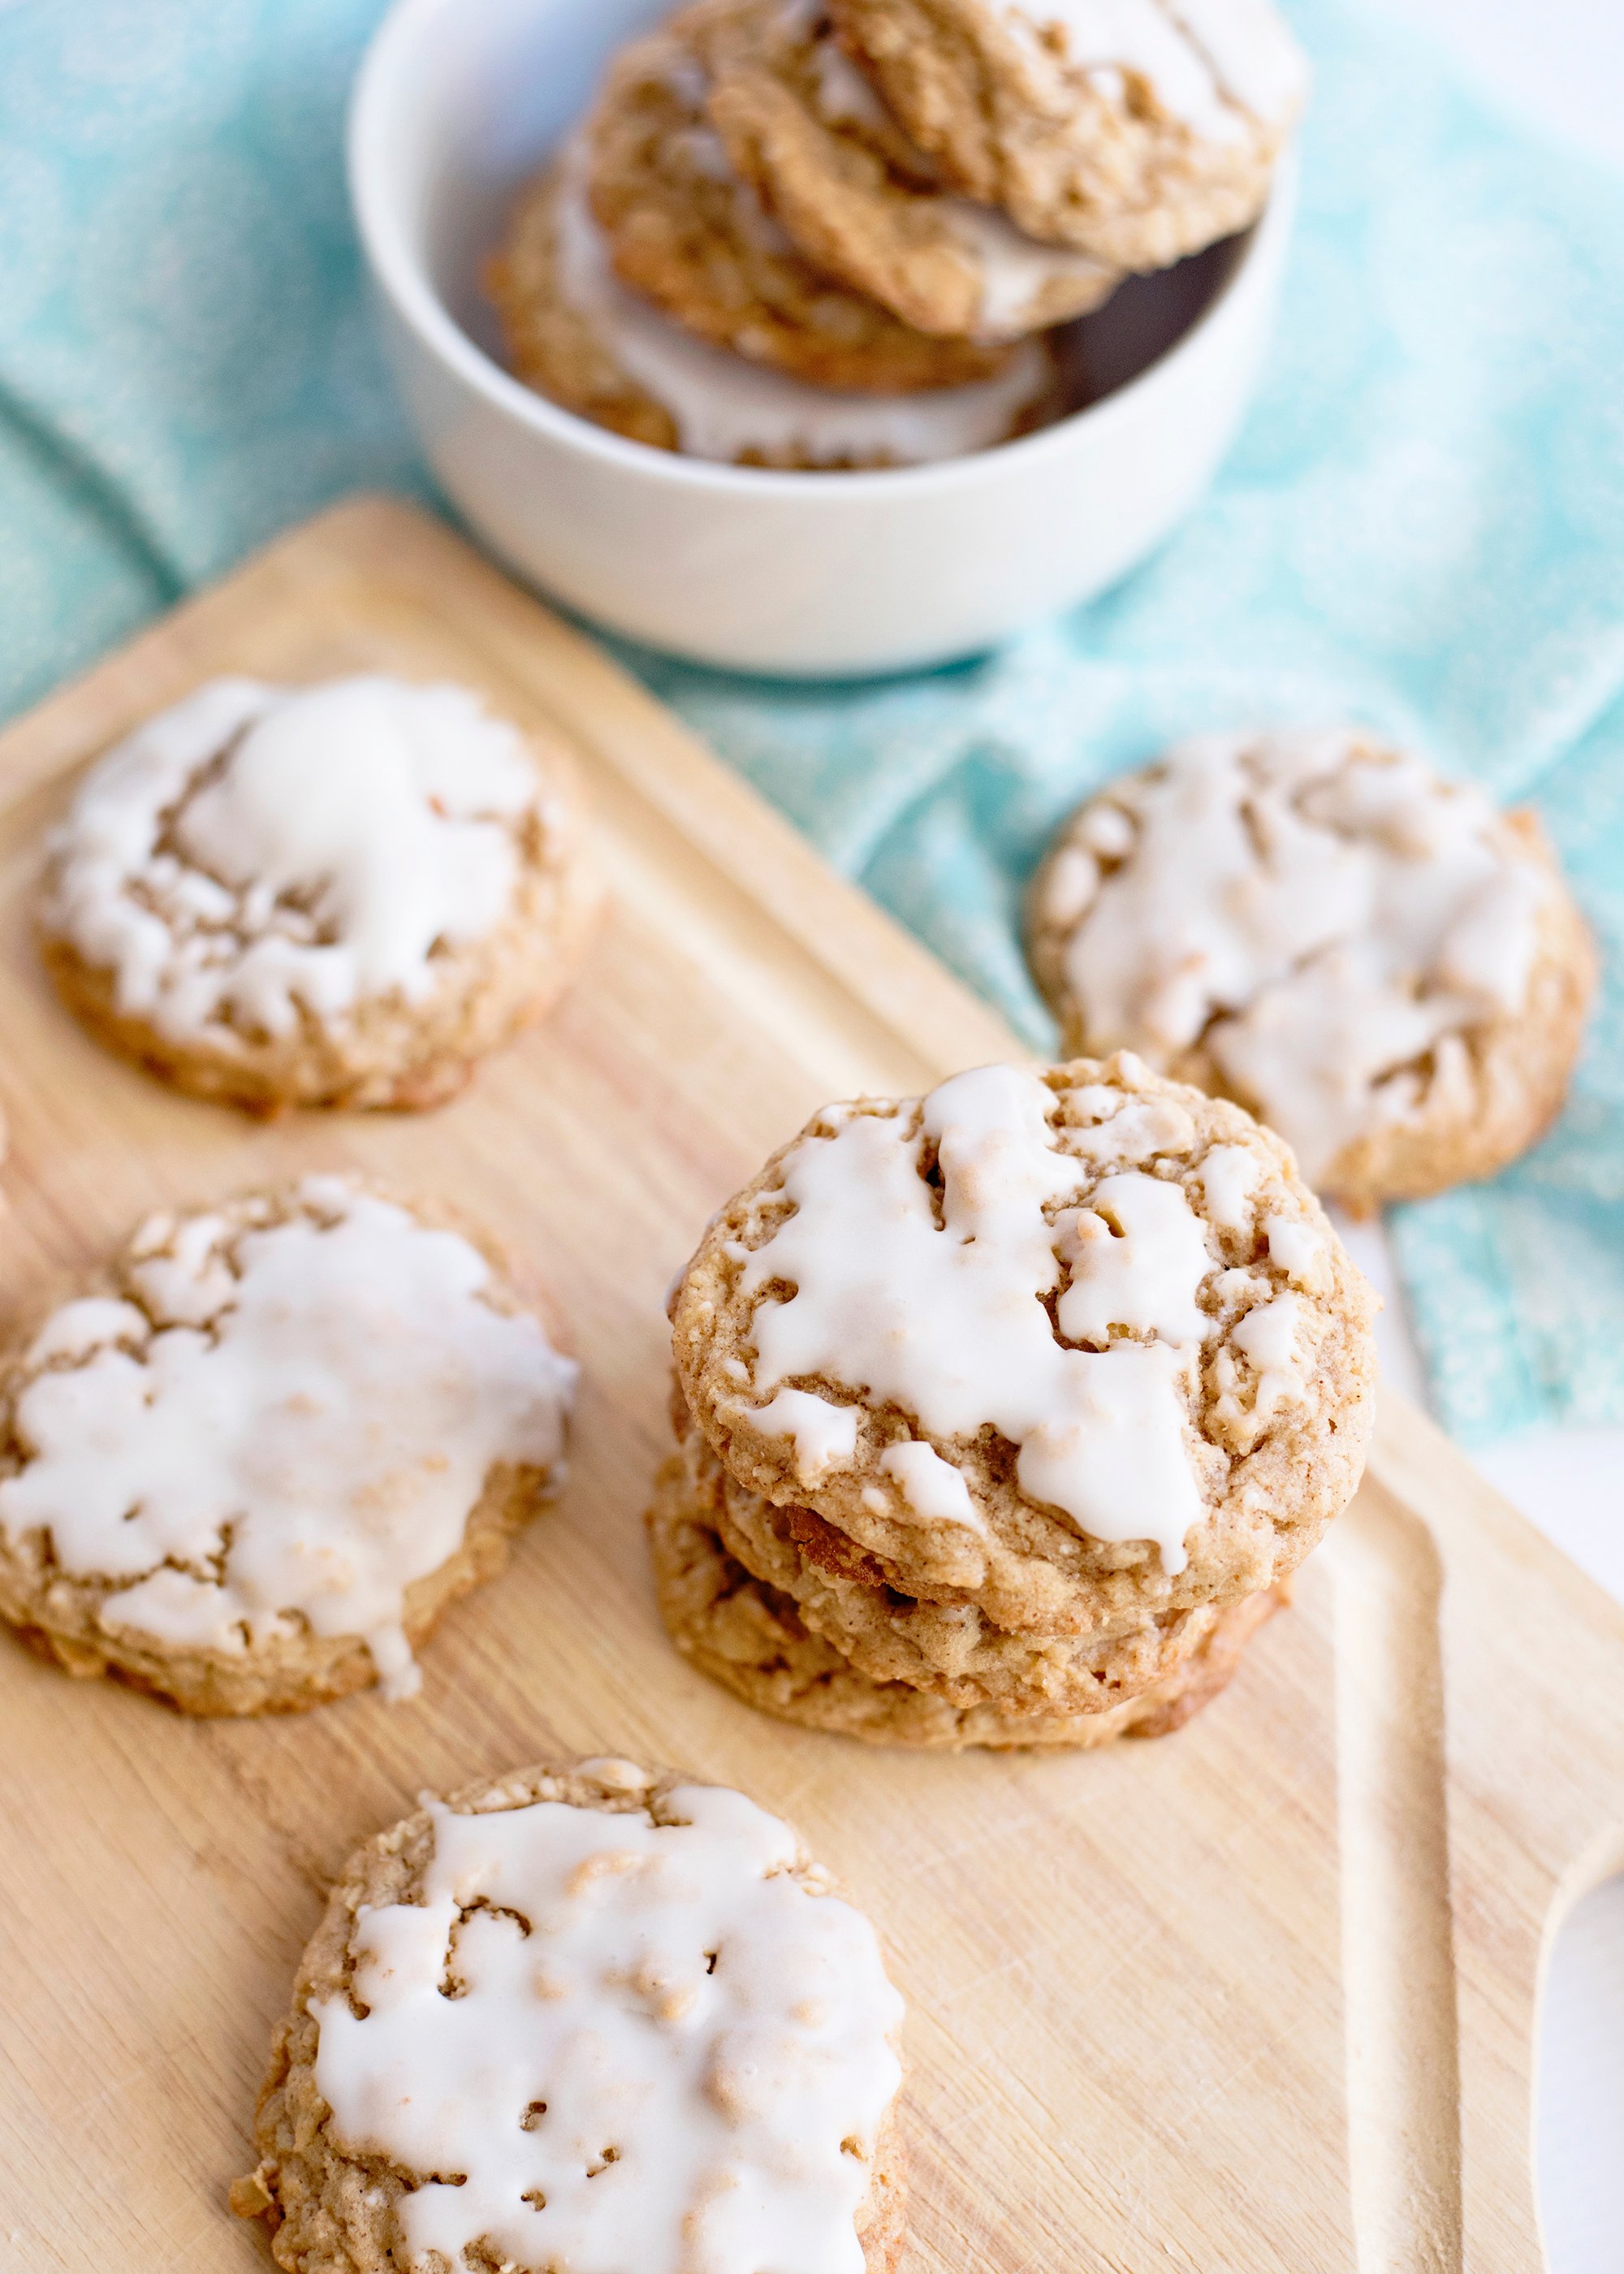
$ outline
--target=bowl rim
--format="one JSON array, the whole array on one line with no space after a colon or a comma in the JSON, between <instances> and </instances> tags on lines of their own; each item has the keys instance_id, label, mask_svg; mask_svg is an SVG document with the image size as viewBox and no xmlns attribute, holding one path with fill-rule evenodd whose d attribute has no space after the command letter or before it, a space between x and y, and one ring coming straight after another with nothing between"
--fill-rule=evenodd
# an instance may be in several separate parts
<instances>
[{"instance_id":1,"label":"bowl rim","mask_svg":"<svg viewBox=\"0 0 1624 2274\"><path fill-rule=\"evenodd\" d=\"M1097 401L1026 435L954 458L907 466L815 471L733 465L651 448L598 426L524 384L490 356L453 315L412 250L399 211L384 195L376 151L410 41L423 22L459 5L462 0L394 0L366 45L350 91L346 124L345 163L351 210L369 269L397 316L428 351L493 408L539 435L625 473L681 491L762 499L834 500L857 494L870 500L968 486L1068 449L1084 429L1098 437L1198 354L1245 280L1271 253L1287 230L1295 194L1297 159L1293 143L1282 153L1263 211L1240 239L1236 259L1204 307L1181 335L1139 373Z\"/></svg>"}]
</instances>

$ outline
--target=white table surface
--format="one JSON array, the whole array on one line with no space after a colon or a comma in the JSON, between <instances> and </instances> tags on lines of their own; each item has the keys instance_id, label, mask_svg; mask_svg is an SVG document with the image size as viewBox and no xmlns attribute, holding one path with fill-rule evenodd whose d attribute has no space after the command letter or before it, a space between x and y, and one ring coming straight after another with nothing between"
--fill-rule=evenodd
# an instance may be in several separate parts
<instances>
[{"instance_id":1,"label":"white table surface","mask_svg":"<svg viewBox=\"0 0 1624 2274\"><path fill-rule=\"evenodd\" d=\"M1548 1977L1542 2032L1538 2150L1540 2199L1551 2274L1620 2274L1624 2268L1624 1876L1599 1887L1575 1909L1559 1936ZM1401 9L1387 8L1437 36L1497 101L1570 146L1624 171L1624 0L1404 0ZM1624 1593L1624 1431L1538 1431L1501 1442L1478 1456L1478 1466L1533 1522L1621 1601ZM1384 1373L1413 1395L1423 1386L1380 1234L1357 1232L1350 1244L1388 1300L1381 1328Z\"/></svg>"}]
</instances>

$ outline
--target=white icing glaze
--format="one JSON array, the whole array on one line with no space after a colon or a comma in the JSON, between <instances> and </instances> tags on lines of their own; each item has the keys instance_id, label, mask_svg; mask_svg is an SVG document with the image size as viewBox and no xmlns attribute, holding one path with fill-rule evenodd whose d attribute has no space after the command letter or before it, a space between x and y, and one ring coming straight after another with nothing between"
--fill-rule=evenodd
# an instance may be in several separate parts
<instances>
[{"instance_id":1,"label":"white icing glaze","mask_svg":"<svg viewBox=\"0 0 1624 2274\"><path fill-rule=\"evenodd\" d=\"M1048 922L1067 929L1080 920L1093 902L1099 885L1099 866L1088 851L1080 846L1068 845L1055 858L1043 882L1041 910Z\"/></svg>"},{"instance_id":2,"label":"white icing glaze","mask_svg":"<svg viewBox=\"0 0 1624 2274\"><path fill-rule=\"evenodd\" d=\"M567 162L558 204L559 282L563 298L587 321L628 377L673 415L683 453L728 464L752 452L777 459L797 456L822 463L886 458L900 463L929 463L972 453L1006 440L1019 413L1045 391L1049 367L1042 349L1030 342L996 378L970 386L891 396L815 388L702 341L628 291L613 274L605 240L587 206L577 147Z\"/></svg>"},{"instance_id":3,"label":"white icing glaze","mask_svg":"<svg viewBox=\"0 0 1624 2274\"><path fill-rule=\"evenodd\" d=\"M1164 1570L1171 1577L1185 1569L1187 1532L1203 1517L1203 1504L1183 1441L1184 1391L1189 1377L1189 1353L1165 1344L1122 1343L1101 1353L1076 1353L1068 1412L1063 1419L1041 1421L1023 1445L1018 1473L1034 1498L1065 1507L1083 1531L1100 1540L1153 1538L1160 1548Z\"/></svg>"},{"instance_id":4,"label":"white icing glaze","mask_svg":"<svg viewBox=\"0 0 1624 2274\"><path fill-rule=\"evenodd\" d=\"M896 1480L904 1502L912 1513L926 1522L953 1524L985 1532L985 1521L975 1509L962 1475L928 1443L914 1440L889 1446L880 1456L880 1466Z\"/></svg>"},{"instance_id":5,"label":"white icing glaze","mask_svg":"<svg viewBox=\"0 0 1624 2274\"><path fill-rule=\"evenodd\" d=\"M769 1435L788 1435L793 1439L796 1475L802 1484L814 1485L834 1466L850 1466L855 1456L859 1416L856 1406L836 1404L805 1391L782 1388L767 1405L748 1410L753 1427Z\"/></svg>"},{"instance_id":6,"label":"white icing glaze","mask_svg":"<svg viewBox=\"0 0 1624 2274\"><path fill-rule=\"evenodd\" d=\"M1239 1231L1249 1228L1252 1216L1247 1204L1261 1176L1261 1163L1246 1146L1235 1144L1222 1144L1211 1148L1197 1171L1209 1218L1220 1230Z\"/></svg>"},{"instance_id":7,"label":"white icing glaze","mask_svg":"<svg viewBox=\"0 0 1624 2274\"><path fill-rule=\"evenodd\" d=\"M898 131L876 89L827 31L815 40L813 60L817 80L816 109L825 123L837 125L848 124L872 129ZM818 11L792 4L785 12L785 29L793 34L798 30L810 31Z\"/></svg>"},{"instance_id":8,"label":"white icing glaze","mask_svg":"<svg viewBox=\"0 0 1624 2274\"><path fill-rule=\"evenodd\" d=\"M1161 107L1199 136L1217 141L1235 140L1243 130L1242 112L1277 127L1288 121L1302 101L1307 74L1301 51L1269 0L1006 0L1006 18L1016 33L1034 42L1041 27L1056 26L1064 33L1069 58L1094 76L1102 93L1119 100L1124 72L1148 84Z\"/></svg>"},{"instance_id":9,"label":"white icing glaze","mask_svg":"<svg viewBox=\"0 0 1624 2274\"><path fill-rule=\"evenodd\" d=\"M756 1391L767 1394L792 1377L820 1377L910 1412L931 1437L965 1441L989 1424L1016 1445L1021 1487L1101 1540L1154 1540L1169 1573L1184 1568L1185 1535L1203 1509L1185 1447L1182 1351L1122 1343L1099 1353L1069 1349L1057 1339L1042 1299L1060 1286L1064 1239L1043 1212L1089 1180L1089 1165L1056 1149L1049 1123L1053 1096L1034 1073L996 1065L955 1077L926 1098L917 1130L906 1116L850 1115L831 1135L807 1138L785 1158L784 1186L796 1209L746 1261L739 1284L747 1299L780 1278L797 1289L788 1300L762 1303L754 1314ZM935 1144L942 1178L940 1226L921 1170L924 1143ZM1147 1250L1160 1272L1167 1243L1149 1232Z\"/></svg>"},{"instance_id":10,"label":"white icing glaze","mask_svg":"<svg viewBox=\"0 0 1624 2274\"><path fill-rule=\"evenodd\" d=\"M1101 803L1085 816L1081 832L1084 840L1095 854L1109 859L1119 858L1127 851L1133 840L1133 826L1127 815L1116 807Z\"/></svg>"},{"instance_id":11,"label":"white icing glaze","mask_svg":"<svg viewBox=\"0 0 1624 2274\"><path fill-rule=\"evenodd\" d=\"M1319 1287L1327 1275L1326 1239L1312 1225L1299 1218L1287 1218L1276 1215L1267 1217L1265 1227L1270 1259L1278 1265L1290 1281L1311 1289Z\"/></svg>"},{"instance_id":12,"label":"white icing glaze","mask_svg":"<svg viewBox=\"0 0 1624 2274\"><path fill-rule=\"evenodd\" d=\"M32 1457L0 1487L0 1528L14 1539L46 1528L57 1562L68 1574L122 1583L99 1614L104 1629L230 1653L282 1631L296 1613L320 1636L362 1636L390 1696L410 1696L419 1681L402 1627L405 1589L455 1554L490 1468L504 1462L557 1471L576 1368L553 1348L535 1318L503 1314L484 1299L491 1269L471 1244L332 1178L310 1178L299 1187L300 1213L280 1224L245 1231L215 1216L184 1224L175 1254L137 1263L130 1277L159 1323L130 1303L79 1301L58 1313L34 1344L32 1359L72 1356L79 1365L39 1373L17 1398L16 1427ZM147 1246L175 1230L156 1224Z\"/></svg>"},{"instance_id":13,"label":"white icing glaze","mask_svg":"<svg viewBox=\"0 0 1624 2274\"><path fill-rule=\"evenodd\" d=\"M1188 1152L1194 1141L1194 1127L1187 1111L1172 1099L1153 1096L1124 1096L1123 1093L1102 1086L1079 1096L1101 1099L1101 1126L1075 1130L1072 1142L1084 1159L1135 1164L1159 1156ZM1122 1061L1125 1079L1138 1080L1145 1070L1132 1053L1124 1053Z\"/></svg>"},{"instance_id":14,"label":"white icing glaze","mask_svg":"<svg viewBox=\"0 0 1624 2274\"><path fill-rule=\"evenodd\" d=\"M1202 1226L1180 1186L1132 1171L1105 1178L1096 1186L1089 1209L1069 1213L1056 1223L1071 1278L1057 1306L1060 1329L1071 1341L1109 1345L1113 1327L1177 1344L1201 1342L1214 1328L1197 1304L1197 1292L1214 1265Z\"/></svg>"},{"instance_id":15,"label":"white icing glaze","mask_svg":"<svg viewBox=\"0 0 1624 2274\"><path fill-rule=\"evenodd\" d=\"M1105 265L1072 248L1046 245L1026 236L998 211L956 197L941 201L951 230L974 261L981 282L977 336L992 341L1016 339L1032 329L1046 290L1056 282L1077 281L1103 285L1116 274Z\"/></svg>"},{"instance_id":16,"label":"white icing glaze","mask_svg":"<svg viewBox=\"0 0 1624 2274\"><path fill-rule=\"evenodd\" d=\"M1245 1314L1232 1329L1229 1340L1258 1370L1260 1376L1254 1408L1258 1420L1264 1423L1281 1404L1302 1394L1303 1377L1297 1354L1302 1319L1302 1300L1295 1292L1282 1291Z\"/></svg>"},{"instance_id":17,"label":"white icing glaze","mask_svg":"<svg viewBox=\"0 0 1624 2274\"><path fill-rule=\"evenodd\" d=\"M353 1935L359 2017L342 1998L317 2004L316 2080L341 2143L422 2175L397 2207L406 2265L464 2264L463 2250L480 2241L504 2264L606 2274L862 2274L863 2255L853 2222L869 2187L880 2124L901 2080L891 2037L903 2015L868 1922L837 1896L812 1893L790 1874L796 1845L789 1829L735 1792L690 1786L670 1796L682 1825L544 1802L502 1812L460 1816L434 1804L434 1848L417 1902L359 1910Z\"/></svg>"},{"instance_id":18,"label":"white icing glaze","mask_svg":"<svg viewBox=\"0 0 1624 2274\"><path fill-rule=\"evenodd\" d=\"M48 1320L26 1351L24 1364L30 1370L59 1360L80 1360L102 1348L124 1344L143 1344L149 1329L146 1316L132 1304L108 1298L83 1298L64 1305Z\"/></svg>"},{"instance_id":19,"label":"white icing glaze","mask_svg":"<svg viewBox=\"0 0 1624 2274\"><path fill-rule=\"evenodd\" d=\"M1264 1117L1293 1145L1311 1181L1323 1175L1348 1143L1413 1111L1420 1089L1412 1062L1485 1019L1519 1007L1530 983L1538 916L1550 887L1542 870L1506 839L1491 803L1474 786L1440 781L1416 759L1380 752L1349 731L1206 738L1177 747L1152 778L1122 783L1113 794L1133 825L1133 841L1067 943L1064 968L1097 1049L1129 1044L1167 1058L1202 1039L1228 1079L1258 1102Z\"/></svg>"},{"instance_id":20,"label":"white icing glaze","mask_svg":"<svg viewBox=\"0 0 1624 2274\"><path fill-rule=\"evenodd\" d=\"M539 802L539 779L517 729L488 715L470 690L365 675L292 690L237 679L213 681L145 724L91 770L54 841L54 883L46 920L92 965L113 971L118 1006L176 1037L231 1041L229 1020L276 1038L297 1032L301 1005L320 1019L340 1019L365 1000L396 992L415 1003L432 992L436 943L460 944L487 935L507 914L518 876L513 825Z\"/></svg>"}]
</instances>

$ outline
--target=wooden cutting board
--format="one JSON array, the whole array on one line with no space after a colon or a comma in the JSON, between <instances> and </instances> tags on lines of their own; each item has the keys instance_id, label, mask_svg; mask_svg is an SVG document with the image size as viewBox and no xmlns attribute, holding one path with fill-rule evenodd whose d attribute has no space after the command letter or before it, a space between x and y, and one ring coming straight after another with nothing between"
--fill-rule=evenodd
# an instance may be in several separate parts
<instances>
[{"instance_id":1,"label":"wooden cutting board","mask_svg":"<svg viewBox=\"0 0 1624 2274\"><path fill-rule=\"evenodd\" d=\"M910 1758L784 1728L739 1706L677 1660L656 1621L638 1518L665 1435L663 1290L713 1209L822 1101L862 1090L907 1092L1015 1047L1001 1025L615 668L444 531L395 504L360 501L297 533L44 706L0 741L0 1096L12 1128L0 1241L0 1329L13 1331L159 1203L201 1201L314 1167L354 1166L468 1207L549 1276L573 1317L587 1372L568 1498L523 1540L508 1578L461 1608L426 1653L423 1698L393 1709L369 1697L282 1722L199 1725L109 1684L77 1684L0 1642L0 2265L150 2274L268 2265L262 2237L226 2213L270 2033L328 1879L353 1844L433 1787L543 1758L612 1749L733 1782L794 1818L880 1924L909 1999L914 2274L1534 2274L1541 2263L1530 2176L1530 2072L1541 1958L1559 1911L1624 1854L1624 1615L1492 1495L1425 1420L1389 1399L1363 1492L1223 1699L1178 1737L1084 1758ZM297 679L358 666L455 676L576 744L596 802L615 908L585 980L560 1013L431 1118L305 1118L264 1128L180 1098L97 1050L59 1009L35 968L25 914L40 841L76 764L205 674L229 669Z\"/></svg>"}]
</instances>

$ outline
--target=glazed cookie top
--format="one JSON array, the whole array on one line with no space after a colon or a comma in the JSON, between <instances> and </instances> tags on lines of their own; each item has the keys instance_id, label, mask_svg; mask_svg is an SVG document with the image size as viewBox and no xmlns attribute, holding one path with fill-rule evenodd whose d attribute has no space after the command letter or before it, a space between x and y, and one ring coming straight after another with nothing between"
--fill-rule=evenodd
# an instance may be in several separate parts
<instances>
[{"instance_id":1,"label":"glazed cookie top","mask_svg":"<svg viewBox=\"0 0 1624 2274\"><path fill-rule=\"evenodd\" d=\"M895 395L816 388L715 347L668 318L619 282L586 195L583 145L576 143L523 206L499 269L502 310L518 365L527 381L583 414L636 440L718 463L802 470L868 469L947 460L1004 442L1041 413L1056 384L1054 362L1038 343L1025 343L997 377L964 387Z\"/></svg>"},{"instance_id":2,"label":"glazed cookie top","mask_svg":"<svg viewBox=\"0 0 1624 2274\"><path fill-rule=\"evenodd\" d=\"M1323 1182L1348 1146L1413 1115L1464 1053L1472 1031L1515 1015L1528 997L1542 915L1558 885L1537 848L1474 785L1441 779L1418 760L1353 731L1205 737L1177 747L1155 765L1113 782L1074 816L1038 882L1033 905L1034 960L1078 1048L1133 1048L1156 1065L1192 1072L1195 1053L1291 1144L1310 1182Z\"/></svg>"},{"instance_id":3,"label":"glazed cookie top","mask_svg":"<svg viewBox=\"0 0 1624 2274\"><path fill-rule=\"evenodd\" d=\"M930 338L807 260L737 171L706 115L712 84L697 26L682 16L620 53L591 124L591 202L619 275L674 318L725 348L814 385L891 393L955 387L995 376L1008 358L996 347Z\"/></svg>"},{"instance_id":4,"label":"glazed cookie top","mask_svg":"<svg viewBox=\"0 0 1624 2274\"><path fill-rule=\"evenodd\" d=\"M41 922L47 935L65 940L86 963L114 972L118 1011L141 1016L172 1040L230 1049L246 1035L292 1037L305 1016L340 1025L368 1002L388 997L419 1004L434 994L445 953L494 932L510 912L538 836L558 839L574 819L548 786L519 729L490 715L470 689L366 675L291 689L237 678L215 679L143 725L93 767L51 842Z\"/></svg>"},{"instance_id":5,"label":"glazed cookie top","mask_svg":"<svg viewBox=\"0 0 1624 2274\"><path fill-rule=\"evenodd\" d=\"M837 25L909 132L968 194L1001 205L1032 235L1078 245L1124 268L1156 268L1246 223L1262 206L1270 167L1302 105L1307 77L1302 54L1270 0L829 0Z\"/></svg>"},{"instance_id":6,"label":"glazed cookie top","mask_svg":"<svg viewBox=\"0 0 1624 2274\"><path fill-rule=\"evenodd\" d=\"M138 1231L117 1273L117 1292L71 1300L50 1316L11 1371L0 1452L0 1531L11 1542L43 1533L56 1572L107 1587L99 1623L170 1646L239 1655L290 1628L365 1640L387 1695L410 1697L420 1683L403 1629L405 1591L455 1555L491 1469L515 1464L560 1476L564 1427L577 1372L535 1317L517 1309L476 1246L336 1177L310 1176L288 1193L148 1222Z\"/></svg>"},{"instance_id":7,"label":"glazed cookie top","mask_svg":"<svg viewBox=\"0 0 1624 2274\"><path fill-rule=\"evenodd\" d=\"M881 2127L901 2081L895 2041L904 2012L869 1924L808 1859L792 1829L734 1790L654 1777L630 1763L609 1761L445 1804L402 1828L418 1860L353 1909L341 1984L301 1985L319 2030L313 2075L335 2144L349 2156L380 2157L411 2177L395 2207L404 2263L462 2265L473 2245L505 2264L647 2274L863 2274L858 2222L872 2183Z\"/></svg>"},{"instance_id":8,"label":"glazed cookie top","mask_svg":"<svg viewBox=\"0 0 1624 2274\"><path fill-rule=\"evenodd\" d=\"M923 1100L861 1102L825 1111L718 1216L678 1288L673 1312L677 1371L695 1416L733 1473L774 1501L807 1505L901 1569L975 1590L1000 1624L1108 1629L1125 1614L1225 1596L1242 1570L1255 1585L1290 1567L1352 1491L1371 1373L1368 1294L1281 1148L1237 1109L1162 1080L1126 1056L1047 1071L996 1065L954 1077Z\"/></svg>"},{"instance_id":9,"label":"glazed cookie top","mask_svg":"<svg viewBox=\"0 0 1624 2274\"><path fill-rule=\"evenodd\" d=\"M871 85L837 43L826 10L806 0L702 0L680 19L714 76L707 112L734 167L757 186L767 207L812 259L922 332L984 341L1011 340L1095 308L1114 290L1121 273L1073 247L1040 244L995 209L944 192L934 163L907 139Z\"/></svg>"}]
</instances>

